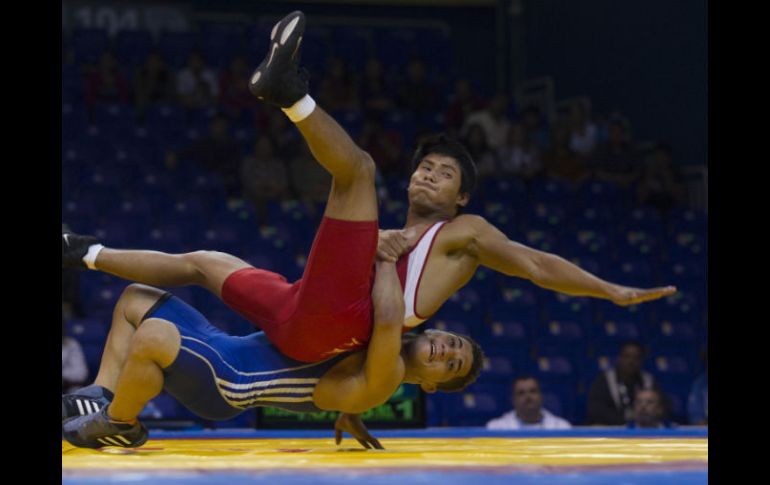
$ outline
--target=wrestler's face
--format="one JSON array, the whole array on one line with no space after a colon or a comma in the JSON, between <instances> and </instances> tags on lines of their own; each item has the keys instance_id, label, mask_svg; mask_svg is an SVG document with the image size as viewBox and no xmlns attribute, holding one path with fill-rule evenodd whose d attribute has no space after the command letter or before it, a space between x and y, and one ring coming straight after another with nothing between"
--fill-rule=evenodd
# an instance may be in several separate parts
<instances>
[{"instance_id":1,"label":"wrestler's face","mask_svg":"<svg viewBox=\"0 0 770 485\"><path fill-rule=\"evenodd\" d=\"M423 334L419 335L405 345L407 350L405 354L406 374L405 378L407 382L418 384L427 392L435 392L437 384L450 381L459 377L463 377L470 371L473 361L473 351L472 346L468 340L451 333L437 330L428 330Z\"/></svg>"},{"instance_id":2,"label":"wrestler's face","mask_svg":"<svg viewBox=\"0 0 770 485\"><path fill-rule=\"evenodd\" d=\"M411 176L408 191L409 200L411 205L420 211L435 212L449 212L454 214L457 206L465 206L469 200L469 194L460 192L462 177L461 167L453 157L432 153L425 156Z\"/></svg>"}]
</instances>

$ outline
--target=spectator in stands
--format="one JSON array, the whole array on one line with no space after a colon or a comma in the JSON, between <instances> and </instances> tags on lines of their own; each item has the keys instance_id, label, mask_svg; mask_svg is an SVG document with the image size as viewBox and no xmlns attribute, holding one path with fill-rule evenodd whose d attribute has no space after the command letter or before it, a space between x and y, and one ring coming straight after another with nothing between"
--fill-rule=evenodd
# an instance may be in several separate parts
<instances>
[{"instance_id":1,"label":"spectator in stands","mask_svg":"<svg viewBox=\"0 0 770 485\"><path fill-rule=\"evenodd\" d=\"M237 142L229 135L228 130L229 123L227 118L221 113L214 116L210 124L210 130L207 136L201 138L192 144L181 150L176 154L172 152L167 155L167 167L169 163L168 158L193 161L205 170L219 175L223 181L228 198L239 198L241 191L239 177L241 157L241 150Z\"/></svg>"},{"instance_id":2,"label":"spectator in stands","mask_svg":"<svg viewBox=\"0 0 770 485\"><path fill-rule=\"evenodd\" d=\"M382 119L393 109L394 103L386 83L383 65L377 58L369 58L366 63L360 91L364 119Z\"/></svg>"},{"instance_id":3,"label":"spectator in stands","mask_svg":"<svg viewBox=\"0 0 770 485\"><path fill-rule=\"evenodd\" d=\"M634 418L626 426L630 428L669 428L673 425L669 422L664 419L665 412L662 395L660 391L655 389L641 389L636 394L633 401L633 410Z\"/></svg>"},{"instance_id":4,"label":"spectator in stands","mask_svg":"<svg viewBox=\"0 0 770 485\"><path fill-rule=\"evenodd\" d=\"M273 145L269 137L263 133L256 141L253 154L248 155L243 158L240 169L240 176L244 197L254 206L259 222L263 224L267 223L267 201L285 199L290 197L289 173L284 162L275 156Z\"/></svg>"},{"instance_id":5,"label":"spectator in stands","mask_svg":"<svg viewBox=\"0 0 770 485\"><path fill-rule=\"evenodd\" d=\"M245 57L239 54L233 57L228 69L224 71L220 77L219 84L219 89L220 93L219 102L222 109L233 119L238 119L242 114L244 109L248 109L253 108L259 104L258 100L248 91L249 78L251 74L251 69Z\"/></svg>"},{"instance_id":6,"label":"spectator in stands","mask_svg":"<svg viewBox=\"0 0 770 485\"><path fill-rule=\"evenodd\" d=\"M359 146L370 155L375 162L379 171L387 175L402 175L403 170L405 165L401 157L403 145L403 140L401 135L395 131L385 129L381 120L378 116L372 116L364 121L363 127L359 140Z\"/></svg>"},{"instance_id":7,"label":"spectator in stands","mask_svg":"<svg viewBox=\"0 0 770 485\"><path fill-rule=\"evenodd\" d=\"M572 104L569 119L569 145L570 149L584 160L588 159L592 155L596 145L598 132L597 127L592 121L590 117L590 108L586 102L577 102Z\"/></svg>"},{"instance_id":8,"label":"spectator in stands","mask_svg":"<svg viewBox=\"0 0 770 485\"><path fill-rule=\"evenodd\" d=\"M458 138L461 129L465 121L471 113L481 110L484 105L482 98L474 92L471 82L465 78L461 78L456 81L453 93L450 98L450 103L444 114L446 130L453 137Z\"/></svg>"},{"instance_id":9,"label":"spectator in stands","mask_svg":"<svg viewBox=\"0 0 770 485\"><path fill-rule=\"evenodd\" d=\"M652 154L644 163L637 189L637 198L639 203L657 208L660 211L665 212L676 206L684 205L686 201L686 191L681 176L672 162L670 146L666 143L658 143Z\"/></svg>"},{"instance_id":10,"label":"spectator in stands","mask_svg":"<svg viewBox=\"0 0 770 485\"><path fill-rule=\"evenodd\" d=\"M161 55L157 52L151 52L141 67L137 69L134 78L134 98L137 111L141 117L148 104L165 103L172 102L176 97L174 77L171 71L165 63Z\"/></svg>"},{"instance_id":11,"label":"spectator in stands","mask_svg":"<svg viewBox=\"0 0 770 485\"><path fill-rule=\"evenodd\" d=\"M542 171L543 167L540 158L540 154L537 146L531 138L527 138L524 125L520 123L512 124L508 134L506 145L498 150L498 156L500 163L500 169L502 173L519 176L526 179L531 179Z\"/></svg>"},{"instance_id":12,"label":"spectator in stands","mask_svg":"<svg viewBox=\"0 0 770 485\"><path fill-rule=\"evenodd\" d=\"M483 129L490 147L494 150L498 150L505 145L511 123L506 114L508 97L501 93L497 93L493 98L485 109L469 114L460 133L465 136L472 125L476 124L480 125Z\"/></svg>"},{"instance_id":13,"label":"spectator in stands","mask_svg":"<svg viewBox=\"0 0 770 485\"><path fill-rule=\"evenodd\" d=\"M321 82L318 98L320 104L327 110L332 113L342 111L359 111L360 105L356 80L352 71L340 57L334 57L329 60L325 74Z\"/></svg>"},{"instance_id":14,"label":"spectator in stands","mask_svg":"<svg viewBox=\"0 0 770 485\"><path fill-rule=\"evenodd\" d=\"M639 342L630 341L622 345L617 360L616 365L596 377L592 383L588 394L587 413L587 425L622 425L634 419L633 401L635 396L640 390L659 389L658 385L651 374L641 369L645 351Z\"/></svg>"},{"instance_id":15,"label":"spectator in stands","mask_svg":"<svg viewBox=\"0 0 770 485\"><path fill-rule=\"evenodd\" d=\"M177 77L177 91L181 104L187 109L210 106L214 104L218 98L219 94L219 86L218 77L215 71L207 66L202 55L198 52L192 52L189 57L187 66L178 72Z\"/></svg>"},{"instance_id":16,"label":"spectator in stands","mask_svg":"<svg viewBox=\"0 0 770 485\"><path fill-rule=\"evenodd\" d=\"M461 140L477 165L478 176L480 180L489 176L493 176L499 173L499 162L497 154L489 145L485 130L478 124L472 124L467 128L465 137Z\"/></svg>"},{"instance_id":17,"label":"spectator in stands","mask_svg":"<svg viewBox=\"0 0 770 485\"><path fill-rule=\"evenodd\" d=\"M84 353L78 341L74 338L66 334L65 320L62 317L62 393L72 392L82 386L86 381L88 377L88 370Z\"/></svg>"},{"instance_id":18,"label":"spectator in stands","mask_svg":"<svg viewBox=\"0 0 770 485\"><path fill-rule=\"evenodd\" d=\"M127 103L129 100L130 91L128 83L117 67L117 61L112 51L107 50L102 55L98 67L90 72L86 80L86 94L85 99L86 105L90 110L95 104L108 102Z\"/></svg>"},{"instance_id":19,"label":"spectator in stands","mask_svg":"<svg viewBox=\"0 0 770 485\"><path fill-rule=\"evenodd\" d=\"M638 177L638 157L632 145L627 121L618 115L612 115L608 123L608 141L598 147L591 160L591 166L597 179L615 184L624 189L628 188Z\"/></svg>"},{"instance_id":20,"label":"spectator in stands","mask_svg":"<svg viewBox=\"0 0 770 485\"><path fill-rule=\"evenodd\" d=\"M571 429L571 424L564 419L556 416L543 407L543 399L539 383L536 378L529 376L522 376L514 380L512 387L512 401L514 409L497 418L491 420L487 423L486 428L496 430L521 429Z\"/></svg>"},{"instance_id":21,"label":"spectator in stands","mask_svg":"<svg viewBox=\"0 0 770 485\"><path fill-rule=\"evenodd\" d=\"M401 82L397 92L396 101L399 108L417 115L432 114L439 108L437 92L438 92L437 86L428 81L424 62L419 59L413 59L408 63L407 70L406 79Z\"/></svg>"},{"instance_id":22,"label":"spectator in stands","mask_svg":"<svg viewBox=\"0 0 770 485\"><path fill-rule=\"evenodd\" d=\"M584 163L580 157L569 147L569 132L566 127L557 125L553 129L553 140L551 149L543 154L543 165L547 175L551 177L557 178L571 183L577 185L583 182L589 175Z\"/></svg>"},{"instance_id":23,"label":"spectator in stands","mask_svg":"<svg viewBox=\"0 0 770 485\"><path fill-rule=\"evenodd\" d=\"M689 424L696 425L708 425L708 367L707 352L704 352L702 357L705 367L705 371L697 377L693 383L688 396L687 408Z\"/></svg>"},{"instance_id":24,"label":"spectator in stands","mask_svg":"<svg viewBox=\"0 0 770 485\"><path fill-rule=\"evenodd\" d=\"M331 185L331 176L313 157L306 143L301 143L298 154L290 163L290 174L293 186L298 196L307 206L311 212L315 212L319 205L326 202ZM313 217L320 214L313 213Z\"/></svg>"}]
</instances>

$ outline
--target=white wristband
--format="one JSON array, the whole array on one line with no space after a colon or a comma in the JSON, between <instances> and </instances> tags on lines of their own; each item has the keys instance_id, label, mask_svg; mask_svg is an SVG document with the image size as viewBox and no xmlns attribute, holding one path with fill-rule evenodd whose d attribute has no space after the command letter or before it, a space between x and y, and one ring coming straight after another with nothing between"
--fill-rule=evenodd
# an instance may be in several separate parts
<instances>
[{"instance_id":1,"label":"white wristband","mask_svg":"<svg viewBox=\"0 0 770 485\"><path fill-rule=\"evenodd\" d=\"M81 258L88 268L94 270L96 269L95 264L96 259L99 253L104 247L102 244L96 244L89 246L87 253Z\"/></svg>"},{"instance_id":2,"label":"white wristband","mask_svg":"<svg viewBox=\"0 0 770 485\"><path fill-rule=\"evenodd\" d=\"M289 108L281 108L283 111L293 123L296 123L303 120L313 112L316 106L316 103L308 93Z\"/></svg>"}]
</instances>

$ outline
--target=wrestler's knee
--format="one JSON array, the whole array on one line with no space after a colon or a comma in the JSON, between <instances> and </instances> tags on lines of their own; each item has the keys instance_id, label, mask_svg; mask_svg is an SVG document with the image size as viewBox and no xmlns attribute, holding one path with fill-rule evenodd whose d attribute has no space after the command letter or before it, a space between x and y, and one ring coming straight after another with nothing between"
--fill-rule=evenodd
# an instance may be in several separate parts
<instances>
[{"instance_id":1,"label":"wrestler's knee","mask_svg":"<svg viewBox=\"0 0 770 485\"><path fill-rule=\"evenodd\" d=\"M180 347L181 337L179 332L175 325L165 320L154 318L149 318L143 322L134 334L132 338L130 352L132 355L149 359L157 363L163 367L170 365L176 357Z\"/></svg>"}]
</instances>

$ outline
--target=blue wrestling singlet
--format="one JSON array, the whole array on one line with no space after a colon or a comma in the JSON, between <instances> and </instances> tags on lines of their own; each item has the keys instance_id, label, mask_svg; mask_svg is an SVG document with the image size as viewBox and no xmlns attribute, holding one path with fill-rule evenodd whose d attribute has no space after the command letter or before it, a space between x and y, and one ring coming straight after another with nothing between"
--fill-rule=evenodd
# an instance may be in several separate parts
<instances>
[{"instance_id":1,"label":"blue wrestling singlet","mask_svg":"<svg viewBox=\"0 0 770 485\"><path fill-rule=\"evenodd\" d=\"M281 354L268 340L262 331L244 336L232 336L211 325L202 314L186 303L167 292L147 313L143 319L158 318L171 322L177 327L181 335L181 348L174 362L164 370L164 389L188 409L197 415L210 420L226 420L234 417L249 408L260 406L272 406L295 412L310 412L321 411L313 403L313 392L316 384L325 373L346 355L339 355L320 362L308 364L291 359Z\"/></svg>"}]
</instances>

